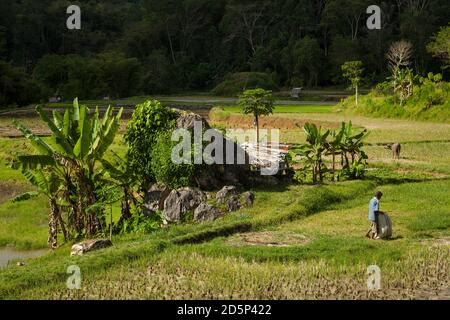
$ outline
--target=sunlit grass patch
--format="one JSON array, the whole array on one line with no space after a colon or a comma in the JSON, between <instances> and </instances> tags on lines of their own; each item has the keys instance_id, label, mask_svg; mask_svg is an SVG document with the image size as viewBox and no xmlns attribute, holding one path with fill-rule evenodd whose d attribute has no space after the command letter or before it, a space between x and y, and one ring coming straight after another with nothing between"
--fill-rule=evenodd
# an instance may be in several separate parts
<instances>
[{"instance_id":1,"label":"sunlit grass patch","mask_svg":"<svg viewBox=\"0 0 450 320\"><path fill-rule=\"evenodd\" d=\"M402 168L406 170L413 170L417 172L437 172L450 173L450 142L427 142L421 143L405 143L401 145L400 159L392 159L392 152L383 146L376 145L374 146L366 146L364 149L369 156L368 162L380 162L384 165L393 166L397 166L399 170Z\"/></svg>"},{"instance_id":2,"label":"sunlit grass patch","mask_svg":"<svg viewBox=\"0 0 450 320\"><path fill-rule=\"evenodd\" d=\"M46 197L39 197L27 201L16 203L12 203L8 201L0 205L0 219L1 223L0 232L0 246L12 245L20 249L46 248L47 244L48 215L49 209Z\"/></svg>"}]
</instances>

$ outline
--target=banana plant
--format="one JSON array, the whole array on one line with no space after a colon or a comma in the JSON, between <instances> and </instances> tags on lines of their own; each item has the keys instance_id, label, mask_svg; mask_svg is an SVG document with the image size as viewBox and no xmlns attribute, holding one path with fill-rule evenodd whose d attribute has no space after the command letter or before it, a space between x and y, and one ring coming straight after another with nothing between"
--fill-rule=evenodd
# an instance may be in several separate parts
<instances>
[{"instance_id":1,"label":"banana plant","mask_svg":"<svg viewBox=\"0 0 450 320\"><path fill-rule=\"evenodd\" d=\"M364 140L368 137L369 133L366 128L359 133L354 133L352 122L350 121L348 124L342 123L341 131L343 132L343 140L341 146L341 152L343 159L341 158L341 164L343 165L343 169L352 172L357 172L351 169L357 165L360 169L362 164L364 166L368 157L362 149L364 144ZM354 178L356 177L352 174L349 174ZM345 164L342 163L345 158ZM358 172L362 172L359 168ZM351 159L349 162L349 155Z\"/></svg>"},{"instance_id":2,"label":"banana plant","mask_svg":"<svg viewBox=\"0 0 450 320\"><path fill-rule=\"evenodd\" d=\"M62 188L63 183L58 175L53 172L46 173L41 169L33 171L25 169L22 172L25 178L33 185L37 188L37 191L27 192L17 196L11 202L17 202L27 200L42 194L48 198L50 208L49 219L48 245L54 250L57 246L58 224L60 227L66 242L68 239L68 234L61 213L60 206L58 202L61 196Z\"/></svg>"},{"instance_id":3,"label":"banana plant","mask_svg":"<svg viewBox=\"0 0 450 320\"><path fill-rule=\"evenodd\" d=\"M122 210L121 211L121 216L118 225L120 225L130 218L132 217L131 209L134 205L135 208L138 204L138 201L134 195L132 187L135 183L134 175L131 168L129 167L127 162L120 158L117 154L113 153L115 161L112 163L104 159L101 161L103 166L108 174L108 184L114 186L119 189L121 189L121 196L120 198Z\"/></svg>"},{"instance_id":4,"label":"banana plant","mask_svg":"<svg viewBox=\"0 0 450 320\"><path fill-rule=\"evenodd\" d=\"M342 127L339 131L333 130L330 135L332 139L329 141L328 146L328 151L327 155L331 155L332 157L332 180L336 182L336 155L340 153L343 141L344 135L344 131L345 123L342 123Z\"/></svg>"},{"instance_id":5,"label":"banana plant","mask_svg":"<svg viewBox=\"0 0 450 320\"><path fill-rule=\"evenodd\" d=\"M78 235L84 232L89 237L102 230L100 217L102 213L100 209L85 211L96 203L95 184L97 165L103 158L105 153L113 142L120 125L123 108L114 116L112 107L108 107L102 119L100 119L98 107L93 115L90 115L88 107L80 106L75 98L72 107L65 110L64 115L54 110L51 118L40 106L36 106L36 111L52 132L52 143L47 143L28 129L16 121L12 121L16 127L34 146L37 154L19 156L13 165L16 169L29 170L36 170L47 169L44 171L58 176L61 183L65 189L65 200L70 204L71 208L69 223Z\"/></svg>"},{"instance_id":6,"label":"banana plant","mask_svg":"<svg viewBox=\"0 0 450 320\"><path fill-rule=\"evenodd\" d=\"M417 76L415 76L410 68L405 68L403 69L398 69L395 76L393 83L394 92L399 94L400 102L400 106L403 106L404 102L413 94L413 88L414 84L417 80Z\"/></svg>"},{"instance_id":7,"label":"banana plant","mask_svg":"<svg viewBox=\"0 0 450 320\"><path fill-rule=\"evenodd\" d=\"M314 124L307 123L302 127L306 135L306 140L308 143L301 146L297 148L298 154L306 158L306 166L312 168L312 176L313 182L317 182L317 177L321 181L323 181L323 175L327 169L323 161L323 157L328 148L327 138L330 134L330 130L327 130L324 132Z\"/></svg>"}]
</instances>

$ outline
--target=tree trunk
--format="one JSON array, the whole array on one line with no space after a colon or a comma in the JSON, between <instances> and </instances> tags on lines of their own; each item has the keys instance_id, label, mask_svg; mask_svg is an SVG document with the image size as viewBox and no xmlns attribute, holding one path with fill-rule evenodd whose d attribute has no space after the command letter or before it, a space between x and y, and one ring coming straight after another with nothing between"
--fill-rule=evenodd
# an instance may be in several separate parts
<instances>
[{"instance_id":1,"label":"tree trunk","mask_svg":"<svg viewBox=\"0 0 450 320\"><path fill-rule=\"evenodd\" d=\"M256 135L256 141L258 147L259 145L259 120L258 115L255 115L255 120L256 132L257 130Z\"/></svg>"},{"instance_id":2,"label":"tree trunk","mask_svg":"<svg viewBox=\"0 0 450 320\"><path fill-rule=\"evenodd\" d=\"M57 248L57 228L58 210L59 210L55 200L54 199L50 199L50 205L49 224L48 244L50 248L55 249Z\"/></svg>"},{"instance_id":3,"label":"tree trunk","mask_svg":"<svg viewBox=\"0 0 450 320\"><path fill-rule=\"evenodd\" d=\"M69 236L65 227L64 220L63 222L62 216L60 211L58 209L58 222L61 227L62 232L64 237L65 242L67 242L69 238Z\"/></svg>"},{"instance_id":4,"label":"tree trunk","mask_svg":"<svg viewBox=\"0 0 450 320\"><path fill-rule=\"evenodd\" d=\"M355 97L356 106L358 106L358 85L356 85L355 90L356 90Z\"/></svg>"},{"instance_id":5,"label":"tree trunk","mask_svg":"<svg viewBox=\"0 0 450 320\"><path fill-rule=\"evenodd\" d=\"M313 165L313 181L314 183L317 182L317 161L315 161Z\"/></svg>"},{"instance_id":6,"label":"tree trunk","mask_svg":"<svg viewBox=\"0 0 450 320\"><path fill-rule=\"evenodd\" d=\"M321 158L318 162L318 166L319 180L321 182L323 182L323 175L321 163L322 164Z\"/></svg>"},{"instance_id":7,"label":"tree trunk","mask_svg":"<svg viewBox=\"0 0 450 320\"><path fill-rule=\"evenodd\" d=\"M176 62L175 55L174 53L172 41L172 37L171 37L168 25L168 23L166 20L166 30L169 42L170 49L171 53L172 60L175 65Z\"/></svg>"},{"instance_id":8,"label":"tree trunk","mask_svg":"<svg viewBox=\"0 0 450 320\"><path fill-rule=\"evenodd\" d=\"M124 193L124 198L122 202L122 208L121 217L119 221L119 225L121 225L124 221L129 219L132 216L130 206L129 199L130 199L128 191L125 187L123 191Z\"/></svg>"},{"instance_id":9,"label":"tree trunk","mask_svg":"<svg viewBox=\"0 0 450 320\"><path fill-rule=\"evenodd\" d=\"M76 230L78 234L81 234L86 225L85 214L84 210L83 209L83 204L79 195L77 200L76 207Z\"/></svg>"},{"instance_id":10,"label":"tree trunk","mask_svg":"<svg viewBox=\"0 0 450 320\"><path fill-rule=\"evenodd\" d=\"M332 154L332 178L334 182L335 180L335 152L333 149Z\"/></svg>"}]
</instances>

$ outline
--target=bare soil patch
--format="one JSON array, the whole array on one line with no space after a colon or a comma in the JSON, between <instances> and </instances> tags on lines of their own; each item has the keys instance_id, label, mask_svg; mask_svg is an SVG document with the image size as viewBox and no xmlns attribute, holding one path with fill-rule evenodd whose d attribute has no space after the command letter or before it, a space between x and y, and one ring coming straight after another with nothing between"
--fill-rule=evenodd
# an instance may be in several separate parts
<instances>
[{"instance_id":1,"label":"bare soil patch","mask_svg":"<svg viewBox=\"0 0 450 320\"><path fill-rule=\"evenodd\" d=\"M436 245L450 246L450 237L443 237L441 238L437 238L433 240L433 243Z\"/></svg>"},{"instance_id":2,"label":"bare soil patch","mask_svg":"<svg viewBox=\"0 0 450 320\"><path fill-rule=\"evenodd\" d=\"M301 128L304 124L308 122L312 122L321 127L329 129L335 129L339 128L340 124L339 122L328 121L324 120L317 120L306 118L293 117L281 116L275 116L274 115L267 117L263 117L259 119L260 128L294 129ZM253 120L253 116L243 115L238 115L232 114L227 119L210 121L212 124L216 124L225 125L228 127L241 128L254 128Z\"/></svg>"},{"instance_id":3,"label":"bare soil patch","mask_svg":"<svg viewBox=\"0 0 450 320\"><path fill-rule=\"evenodd\" d=\"M310 242L310 239L306 238L304 235L291 232L269 231L265 231L263 232L253 232L238 234L229 238L227 241L228 244L234 246L264 246L283 247L300 245L304 245Z\"/></svg>"}]
</instances>

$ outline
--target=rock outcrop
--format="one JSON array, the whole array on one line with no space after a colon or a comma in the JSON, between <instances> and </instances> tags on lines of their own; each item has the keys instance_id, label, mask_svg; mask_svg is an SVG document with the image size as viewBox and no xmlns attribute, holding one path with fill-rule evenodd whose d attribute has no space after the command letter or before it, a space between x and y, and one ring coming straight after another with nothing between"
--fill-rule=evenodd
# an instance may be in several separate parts
<instances>
[{"instance_id":1,"label":"rock outcrop","mask_svg":"<svg viewBox=\"0 0 450 320\"><path fill-rule=\"evenodd\" d=\"M255 200L255 196L252 192L248 191L242 194L244 205L245 207L249 207L253 206L254 200Z\"/></svg>"},{"instance_id":2,"label":"rock outcrop","mask_svg":"<svg viewBox=\"0 0 450 320\"><path fill-rule=\"evenodd\" d=\"M250 176L254 175L250 168L248 155L242 147L233 141L224 137L220 131L217 131L218 136L222 139L221 143L223 147L222 153L223 157L223 162L226 163L227 158L233 159L234 164L217 164L207 165L200 169L192 178L192 183L203 190L211 190L219 188L224 185L230 184L242 186L250 185L251 181ZM189 130L193 130L196 121L201 122L203 131L207 130L211 128L207 121L198 114L179 111L179 115L176 122L176 128L179 129L181 128ZM237 164L237 158L242 158L244 163L242 164ZM206 147L212 140L209 142L204 142Z\"/></svg>"},{"instance_id":3,"label":"rock outcrop","mask_svg":"<svg viewBox=\"0 0 450 320\"><path fill-rule=\"evenodd\" d=\"M230 197L236 195L237 195L237 188L234 186L230 186L225 186L220 190L217 192L216 196L216 200L218 204L225 204Z\"/></svg>"},{"instance_id":4,"label":"rock outcrop","mask_svg":"<svg viewBox=\"0 0 450 320\"><path fill-rule=\"evenodd\" d=\"M163 212L164 225L170 223L188 220L186 216L188 213L193 214L193 220L197 222L209 221L213 221L223 216L224 212L233 212L239 210L243 207L251 207L255 199L255 195L249 191L239 194L237 187L232 185L228 185L221 188L215 195L210 193L204 192L196 188L187 187L174 190L170 190L160 185L153 185L145 194L143 208L146 215L150 215L158 210ZM214 199L217 206L207 203ZM190 215L188 219L192 219Z\"/></svg>"},{"instance_id":5,"label":"rock outcrop","mask_svg":"<svg viewBox=\"0 0 450 320\"><path fill-rule=\"evenodd\" d=\"M164 208L164 203L165 199L170 195L171 190L165 186L161 184L153 184L144 194L144 199L142 207L144 216L150 216L160 209L161 212Z\"/></svg>"},{"instance_id":6,"label":"rock outcrop","mask_svg":"<svg viewBox=\"0 0 450 320\"><path fill-rule=\"evenodd\" d=\"M186 187L188 188L181 188L176 190L172 190L164 202L163 216L166 221L171 222L175 222L179 221L183 218L185 214L196 209L200 204L206 200L206 194L203 192L197 189Z\"/></svg>"},{"instance_id":7,"label":"rock outcrop","mask_svg":"<svg viewBox=\"0 0 450 320\"><path fill-rule=\"evenodd\" d=\"M222 216L223 215L218 208L212 205L203 202L195 209L194 214L194 221L198 222L209 221L213 221Z\"/></svg>"},{"instance_id":8,"label":"rock outcrop","mask_svg":"<svg viewBox=\"0 0 450 320\"><path fill-rule=\"evenodd\" d=\"M228 199L226 203L227 209L230 212L238 211L241 207L241 203L239 197L240 196L234 195Z\"/></svg>"}]
</instances>

